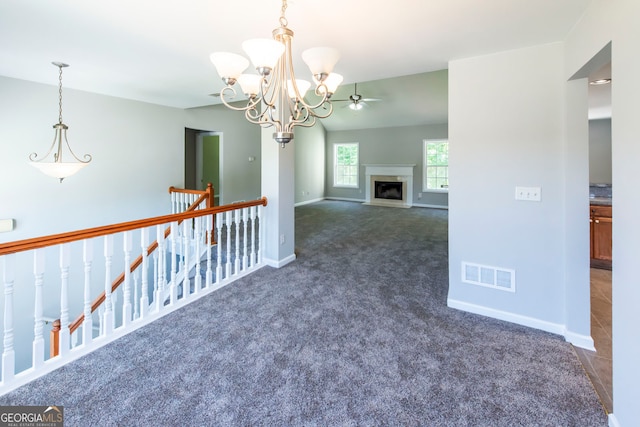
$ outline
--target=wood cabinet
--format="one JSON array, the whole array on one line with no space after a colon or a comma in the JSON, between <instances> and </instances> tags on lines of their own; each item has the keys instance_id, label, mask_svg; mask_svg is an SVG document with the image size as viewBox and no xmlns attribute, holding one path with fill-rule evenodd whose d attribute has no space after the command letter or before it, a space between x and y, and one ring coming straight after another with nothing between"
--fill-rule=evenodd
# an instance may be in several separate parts
<instances>
[{"instance_id":1,"label":"wood cabinet","mask_svg":"<svg viewBox=\"0 0 640 427\"><path fill-rule=\"evenodd\" d=\"M612 254L612 206L590 205L591 251L591 263L592 267L603 268L611 268Z\"/></svg>"}]
</instances>

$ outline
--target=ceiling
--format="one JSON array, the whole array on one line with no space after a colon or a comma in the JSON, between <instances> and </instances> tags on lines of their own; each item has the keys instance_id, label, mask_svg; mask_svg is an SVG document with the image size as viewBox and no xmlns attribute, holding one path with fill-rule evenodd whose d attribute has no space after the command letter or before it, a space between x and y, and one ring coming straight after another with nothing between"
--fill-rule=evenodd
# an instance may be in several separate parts
<instances>
[{"instance_id":1,"label":"ceiling","mask_svg":"<svg viewBox=\"0 0 640 427\"><path fill-rule=\"evenodd\" d=\"M282 0L114 0L107 2L80 0L0 1L0 75L55 85L58 77L52 61L66 62L72 66L64 70L63 87L76 89L180 108L188 108L221 103L212 93L220 92L223 86L208 56L214 50L241 53L241 42L247 38L269 37L278 24ZM446 85L442 88L446 73L427 73L448 68L447 61L563 40L592 0L405 0L395 3L378 0L289 0L286 15L290 27L295 33L293 44L294 56L299 59L301 50L316 46L333 46L340 50L341 58L334 70L345 76L344 85L333 98L342 99L353 93L353 83L358 83L358 90L364 97L382 99L355 113L337 102L331 118L324 122L329 130L416 124L446 118ZM307 69L301 59L294 65L299 79ZM436 99L445 102L435 106Z\"/></svg>"}]
</instances>

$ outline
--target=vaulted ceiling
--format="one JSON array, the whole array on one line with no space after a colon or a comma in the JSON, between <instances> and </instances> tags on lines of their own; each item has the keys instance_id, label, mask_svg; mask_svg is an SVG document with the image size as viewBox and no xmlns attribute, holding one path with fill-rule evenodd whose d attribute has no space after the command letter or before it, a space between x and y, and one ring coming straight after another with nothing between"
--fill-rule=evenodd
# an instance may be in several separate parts
<instances>
[{"instance_id":1,"label":"vaulted ceiling","mask_svg":"<svg viewBox=\"0 0 640 427\"><path fill-rule=\"evenodd\" d=\"M80 0L9 0L0 2L0 75L55 85L58 71L50 63L58 60L72 65L64 73L63 83L65 87L180 108L189 108L219 103L220 99L210 96L224 87L208 57L213 50L242 53L241 42L247 38L270 37L280 15L281 0L162 0L114 0L107 2ZM335 96L336 100L353 94L355 82L364 97L382 99L355 114L337 102L334 115L326 124L329 130L380 126L389 123L414 124L428 114L433 122L446 112L446 85L444 94L441 85L446 83L446 73L423 74L447 68L447 61L563 40L592 0L404 0L397 2L374 0L289 0L286 15L290 28L296 33L293 42L294 57L299 58L301 50L316 46L333 46L341 51L341 59L335 69L345 77L344 86ZM297 77L307 78L305 65L301 59L296 62ZM445 104L434 105L436 99L444 100Z\"/></svg>"}]
</instances>

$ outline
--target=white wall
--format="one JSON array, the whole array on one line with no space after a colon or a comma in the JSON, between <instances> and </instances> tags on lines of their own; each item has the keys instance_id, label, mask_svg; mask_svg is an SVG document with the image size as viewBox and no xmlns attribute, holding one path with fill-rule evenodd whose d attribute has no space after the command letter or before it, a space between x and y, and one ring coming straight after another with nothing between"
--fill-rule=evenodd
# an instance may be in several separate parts
<instances>
[{"instance_id":1,"label":"white wall","mask_svg":"<svg viewBox=\"0 0 640 427\"><path fill-rule=\"evenodd\" d=\"M450 152L449 239L449 303L453 306L499 317L559 333L563 332L565 321L564 311L563 232L563 116L564 88L562 58L562 44L556 43L451 62L449 70L449 130ZM516 293L511 293L463 283L461 279L461 265L463 261L516 270ZM541 187L541 202L515 201L515 186Z\"/></svg>"},{"instance_id":2,"label":"white wall","mask_svg":"<svg viewBox=\"0 0 640 427\"><path fill-rule=\"evenodd\" d=\"M635 426L640 418L640 407L637 400L640 395L640 371L636 362L640 359L640 342L638 330L640 323L640 290L637 267L640 250L640 201L637 184L640 177L636 162L640 157L640 123L637 105L640 98L640 61L638 54L640 35L640 3L636 0L595 0L586 13L567 39L565 59L567 78L577 71L608 43L612 42L612 182L615 200L613 216L613 385L614 413L612 425Z\"/></svg>"},{"instance_id":3,"label":"white wall","mask_svg":"<svg viewBox=\"0 0 640 427\"><path fill-rule=\"evenodd\" d=\"M322 124L318 121L315 126L308 128L295 128L295 139L292 141L295 146L295 200L296 204L313 201L324 198L325 194L325 144L326 132Z\"/></svg>"},{"instance_id":4,"label":"white wall","mask_svg":"<svg viewBox=\"0 0 640 427\"><path fill-rule=\"evenodd\" d=\"M589 120L589 179L590 183L605 184L611 184L612 180L611 124L611 119Z\"/></svg>"}]
</instances>

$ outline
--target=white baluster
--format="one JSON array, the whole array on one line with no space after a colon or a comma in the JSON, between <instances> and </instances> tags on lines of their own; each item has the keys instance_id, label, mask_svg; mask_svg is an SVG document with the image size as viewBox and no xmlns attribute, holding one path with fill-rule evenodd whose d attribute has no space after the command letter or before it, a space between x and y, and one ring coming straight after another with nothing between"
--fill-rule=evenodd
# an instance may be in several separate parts
<instances>
[{"instance_id":1,"label":"white baluster","mask_svg":"<svg viewBox=\"0 0 640 427\"><path fill-rule=\"evenodd\" d=\"M149 306L148 289L148 259L149 233L147 228L143 228L141 231L141 252L142 256L141 273L141 285L140 308L140 317L142 318L146 317L148 310Z\"/></svg>"},{"instance_id":2,"label":"white baluster","mask_svg":"<svg viewBox=\"0 0 640 427\"><path fill-rule=\"evenodd\" d=\"M70 337L71 341L71 348L75 348L78 344L78 337L79 333L77 333L77 329Z\"/></svg>"},{"instance_id":3,"label":"white baluster","mask_svg":"<svg viewBox=\"0 0 640 427\"><path fill-rule=\"evenodd\" d=\"M226 211L226 226L227 230L226 247L227 261L225 266L226 268L226 272L225 277L228 278L231 276L232 269L231 256L231 230L232 220L231 211Z\"/></svg>"},{"instance_id":4,"label":"white baluster","mask_svg":"<svg viewBox=\"0 0 640 427\"><path fill-rule=\"evenodd\" d=\"M165 287L166 255L164 232L162 225L158 225L156 231L158 245L157 264L157 278L154 285L155 290L155 303L156 311L160 311L163 306L163 295Z\"/></svg>"},{"instance_id":5,"label":"white baluster","mask_svg":"<svg viewBox=\"0 0 640 427\"><path fill-rule=\"evenodd\" d=\"M248 266L247 239L248 239L247 232L248 212L248 208L244 208L242 211L243 221L243 247L242 266L242 270L247 270Z\"/></svg>"},{"instance_id":6,"label":"white baluster","mask_svg":"<svg viewBox=\"0 0 640 427\"><path fill-rule=\"evenodd\" d=\"M70 347L69 324L68 293L68 282L70 259L70 251L69 244L60 244L60 251L59 264L61 272L61 286L60 303L61 311L60 315L59 348L59 354L63 356L68 353Z\"/></svg>"},{"instance_id":7,"label":"white baluster","mask_svg":"<svg viewBox=\"0 0 640 427\"><path fill-rule=\"evenodd\" d=\"M217 256L216 279L216 283L218 284L222 281L223 277L222 260L222 233L223 213L216 214L217 242Z\"/></svg>"},{"instance_id":8,"label":"white baluster","mask_svg":"<svg viewBox=\"0 0 640 427\"><path fill-rule=\"evenodd\" d=\"M104 304L100 304L98 311L99 329L99 336L103 336L105 331L104 324L104 315L105 311L104 308Z\"/></svg>"},{"instance_id":9,"label":"white baluster","mask_svg":"<svg viewBox=\"0 0 640 427\"><path fill-rule=\"evenodd\" d=\"M256 207L252 205L250 214L251 218L251 254L250 263L251 267L254 267L256 263L256 250L255 246L256 238Z\"/></svg>"},{"instance_id":10,"label":"white baluster","mask_svg":"<svg viewBox=\"0 0 640 427\"><path fill-rule=\"evenodd\" d=\"M262 221L263 215L262 216L263 210L263 206L259 204L258 209L258 216L259 238L257 256L257 260L258 264L262 264L262 250L265 239L265 232L266 228Z\"/></svg>"},{"instance_id":11,"label":"white baluster","mask_svg":"<svg viewBox=\"0 0 640 427\"><path fill-rule=\"evenodd\" d=\"M15 254L9 254L0 259L3 270L4 296L4 323L3 342L2 365L2 383L7 384L14 378L15 372L15 358L14 343L13 320L13 298L14 278L13 267L15 264Z\"/></svg>"},{"instance_id":12,"label":"white baluster","mask_svg":"<svg viewBox=\"0 0 640 427\"><path fill-rule=\"evenodd\" d=\"M204 217L206 234L205 240L205 244L207 245L206 251L207 261L207 266L205 280L205 286L208 288L212 283L212 277L211 248L214 236L213 235L212 227L213 217L212 215L208 215Z\"/></svg>"},{"instance_id":13,"label":"white baluster","mask_svg":"<svg viewBox=\"0 0 640 427\"><path fill-rule=\"evenodd\" d=\"M133 302L134 300L133 309L133 320L138 319L140 315L139 308L139 296L138 291L140 284L139 279L140 281L140 268L136 268L133 273L133 287L134 291Z\"/></svg>"},{"instance_id":14,"label":"white baluster","mask_svg":"<svg viewBox=\"0 0 640 427\"><path fill-rule=\"evenodd\" d=\"M177 262L178 262L176 250L177 248L177 241L179 238L179 228L177 222L171 222L171 232L170 236L171 248L171 271L170 294L170 305L174 305L177 300Z\"/></svg>"},{"instance_id":15,"label":"white baluster","mask_svg":"<svg viewBox=\"0 0 640 427\"><path fill-rule=\"evenodd\" d=\"M234 274L239 274L240 270L241 261L240 254L240 209L234 211L234 216L235 238L235 251L234 270Z\"/></svg>"},{"instance_id":16,"label":"white baluster","mask_svg":"<svg viewBox=\"0 0 640 427\"><path fill-rule=\"evenodd\" d=\"M36 249L34 252L34 265L35 287L34 331L34 340L32 346L32 364L35 371L42 366L44 362L44 343L43 330L44 326L43 311L43 283L45 264L44 249Z\"/></svg>"},{"instance_id":17,"label":"white baluster","mask_svg":"<svg viewBox=\"0 0 640 427\"><path fill-rule=\"evenodd\" d=\"M93 241L87 239L83 241L84 282L84 303L83 310L84 316L82 330L83 337L82 341L85 346L92 342L93 334L93 322L91 308L92 303L91 298L91 269L93 258Z\"/></svg>"},{"instance_id":18,"label":"white baluster","mask_svg":"<svg viewBox=\"0 0 640 427\"><path fill-rule=\"evenodd\" d=\"M194 236L195 248L194 252L195 268L194 291L194 295L200 291L202 284L202 278L200 272L201 250L200 244L201 242L201 217L195 217L194 220Z\"/></svg>"},{"instance_id":19,"label":"white baluster","mask_svg":"<svg viewBox=\"0 0 640 427\"><path fill-rule=\"evenodd\" d=\"M131 321L132 317L131 292L131 273L130 269L131 263L132 237L130 230L123 233L124 266L124 280L123 299L122 326L124 327L128 326Z\"/></svg>"},{"instance_id":20,"label":"white baluster","mask_svg":"<svg viewBox=\"0 0 640 427\"><path fill-rule=\"evenodd\" d=\"M176 193L174 192L170 192L171 209L171 213L173 214L177 213L177 208Z\"/></svg>"},{"instance_id":21,"label":"white baluster","mask_svg":"<svg viewBox=\"0 0 640 427\"><path fill-rule=\"evenodd\" d=\"M190 293L190 280L189 276L190 264L190 251L191 237L192 219L188 219L183 221L183 234L182 238L183 244L183 256L181 265L184 277L183 280L183 299L187 298Z\"/></svg>"},{"instance_id":22,"label":"white baluster","mask_svg":"<svg viewBox=\"0 0 640 427\"><path fill-rule=\"evenodd\" d=\"M104 241L105 272L105 279L104 288L105 294L103 322L103 331L104 335L110 335L114 328L114 321L115 319L113 311L112 292L111 270L113 251L113 235L106 235Z\"/></svg>"}]
</instances>

